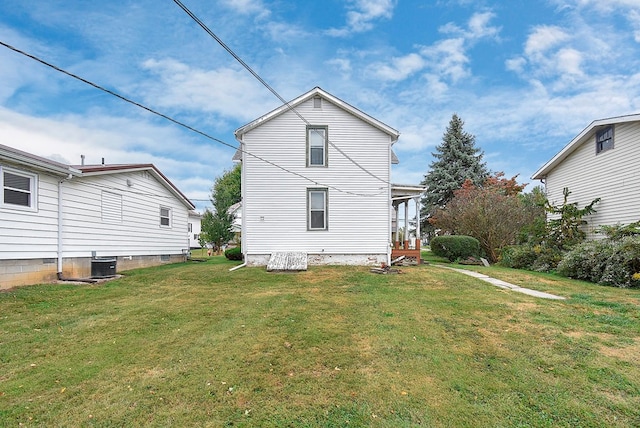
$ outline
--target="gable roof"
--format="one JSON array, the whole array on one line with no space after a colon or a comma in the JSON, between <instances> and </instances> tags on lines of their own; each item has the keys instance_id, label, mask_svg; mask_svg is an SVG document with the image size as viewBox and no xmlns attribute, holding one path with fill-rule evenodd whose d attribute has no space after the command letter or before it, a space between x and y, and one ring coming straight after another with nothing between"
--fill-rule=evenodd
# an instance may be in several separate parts
<instances>
[{"instance_id":1,"label":"gable roof","mask_svg":"<svg viewBox=\"0 0 640 428\"><path fill-rule=\"evenodd\" d=\"M531 179L544 179L548 173L561 163L566 158L583 144L591 138L599 128L613 124L626 123L640 121L640 114L633 114L596 120L584 129L550 160L546 163L537 171L532 175Z\"/></svg>"},{"instance_id":2,"label":"gable roof","mask_svg":"<svg viewBox=\"0 0 640 428\"><path fill-rule=\"evenodd\" d=\"M5 159L14 163L20 165L33 169L54 174L56 175L67 176L70 174L76 176L80 175L81 171L68 165L28 153L11 147L0 144L0 159Z\"/></svg>"},{"instance_id":3,"label":"gable roof","mask_svg":"<svg viewBox=\"0 0 640 428\"><path fill-rule=\"evenodd\" d=\"M392 144L398 140L400 134L397 130L370 116L358 109L330 94L319 87L315 88L253 121L237 129L235 132L236 140L241 141L242 135L254 129L264 123L284 113L296 108L299 105L316 96L319 96L344 110L374 127L391 136Z\"/></svg>"},{"instance_id":4,"label":"gable roof","mask_svg":"<svg viewBox=\"0 0 640 428\"><path fill-rule=\"evenodd\" d=\"M152 164L102 164L98 165L78 165L72 166L82 172L82 176L89 176L104 175L121 173L147 171L154 177L189 209L191 210L195 209L195 205L163 174Z\"/></svg>"}]
</instances>

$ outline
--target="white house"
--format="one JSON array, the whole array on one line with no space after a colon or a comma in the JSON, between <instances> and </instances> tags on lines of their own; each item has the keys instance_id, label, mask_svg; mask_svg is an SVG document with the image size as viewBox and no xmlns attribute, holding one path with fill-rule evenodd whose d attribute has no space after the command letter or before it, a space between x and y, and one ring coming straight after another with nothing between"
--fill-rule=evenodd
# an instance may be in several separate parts
<instances>
[{"instance_id":1,"label":"white house","mask_svg":"<svg viewBox=\"0 0 640 428\"><path fill-rule=\"evenodd\" d=\"M188 224L189 246L190 249L196 249L201 248L199 240L201 232L201 228L202 214L195 211L189 211L188 216Z\"/></svg>"},{"instance_id":2,"label":"white house","mask_svg":"<svg viewBox=\"0 0 640 428\"><path fill-rule=\"evenodd\" d=\"M392 205L391 164L397 160L391 148L400 135L396 130L317 87L235 131L240 148L234 159L242 161L242 249L247 265L266 265L272 254L280 252L306 253L309 264L357 264L366 265L388 263L391 257Z\"/></svg>"},{"instance_id":3,"label":"white house","mask_svg":"<svg viewBox=\"0 0 640 428\"><path fill-rule=\"evenodd\" d=\"M118 271L182 260L189 244L186 232L188 212L195 207L153 164L121 165L86 165L72 166L59 163L5 146L0 144L0 185L3 189L0 204L0 288L51 281L60 278L86 278L92 275L93 264L99 257L115 259Z\"/></svg>"},{"instance_id":4,"label":"white house","mask_svg":"<svg viewBox=\"0 0 640 428\"><path fill-rule=\"evenodd\" d=\"M588 217L587 233L591 239L603 236L594 232L602 225L628 224L640 220L640 130L640 114L595 120L566 145L562 150L535 172L532 178L540 180L544 183L548 200L553 204L563 204L563 189L568 188L571 193L568 199L569 203L577 203L580 208L597 198L601 198L600 202L594 206L597 212Z\"/></svg>"}]
</instances>

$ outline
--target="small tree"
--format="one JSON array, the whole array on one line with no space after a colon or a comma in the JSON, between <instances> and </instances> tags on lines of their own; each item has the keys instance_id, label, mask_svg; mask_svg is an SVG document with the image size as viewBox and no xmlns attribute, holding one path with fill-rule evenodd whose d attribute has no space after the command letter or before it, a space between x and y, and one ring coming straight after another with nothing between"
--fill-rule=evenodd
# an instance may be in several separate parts
<instances>
[{"instance_id":1,"label":"small tree","mask_svg":"<svg viewBox=\"0 0 640 428\"><path fill-rule=\"evenodd\" d=\"M226 243L233 238L232 224L233 222L233 215L228 212L230 207L241 200L241 165L239 164L232 169L224 172L221 176L217 177L212 189L211 201L215 211L206 210L201 221L202 234L205 241L211 243L219 250Z\"/></svg>"},{"instance_id":2,"label":"small tree","mask_svg":"<svg viewBox=\"0 0 640 428\"><path fill-rule=\"evenodd\" d=\"M430 221L434 226L452 234L472 236L478 240L488 259L492 262L496 262L501 251L504 247L515 243L520 231L533 220L531 211L527 210L519 194L527 184L519 185L516 181L517 176L510 179L503 178L504 173L498 173L486 179L482 187L477 186L470 180L466 180L461 189L454 192L454 197L444 208L436 210L433 217Z\"/></svg>"},{"instance_id":3,"label":"small tree","mask_svg":"<svg viewBox=\"0 0 640 428\"><path fill-rule=\"evenodd\" d=\"M545 208L547 213L551 214L552 218L547 221L547 236L546 245L557 249L561 251L567 250L586 239L586 233L580 228L588 223L582 217L596 212L593 206L601 200L597 198L583 208L578 208L578 202L568 203L568 198L571 193L568 188L563 188L563 195L564 197L563 204L559 206L546 203Z\"/></svg>"}]
</instances>

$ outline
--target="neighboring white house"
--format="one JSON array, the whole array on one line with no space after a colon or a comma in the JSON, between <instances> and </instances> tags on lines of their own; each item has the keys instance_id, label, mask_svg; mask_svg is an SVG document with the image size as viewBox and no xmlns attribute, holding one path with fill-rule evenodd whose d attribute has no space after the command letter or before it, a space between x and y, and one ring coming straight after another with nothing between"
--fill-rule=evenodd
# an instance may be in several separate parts
<instances>
[{"instance_id":1,"label":"neighboring white house","mask_svg":"<svg viewBox=\"0 0 640 428\"><path fill-rule=\"evenodd\" d=\"M153 164L123 165L88 165L72 166L59 163L5 146L0 145L0 182L3 197L0 201L0 288L51 281L60 278L89 278L96 257L116 259L118 271L182 260L188 247L187 226L188 212L195 207Z\"/></svg>"},{"instance_id":2,"label":"neighboring white house","mask_svg":"<svg viewBox=\"0 0 640 428\"><path fill-rule=\"evenodd\" d=\"M202 247L199 241L201 231L201 226L202 214L195 211L189 211L188 218L188 224L189 246L190 249L198 249Z\"/></svg>"},{"instance_id":3,"label":"neighboring white house","mask_svg":"<svg viewBox=\"0 0 640 428\"><path fill-rule=\"evenodd\" d=\"M241 201L234 204L227 209L228 214L232 215L233 219L231 229L234 234L234 241L240 242L241 233L242 229L242 201Z\"/></svg>"},{"instance_id":4,"label":"neighboring white house","mask_svg":"<svg viewBox=\"0 0 640 428\"><path fill-rule=\"evenodd\" d=\"M388 263L391 257L392 211L391 163L397 160L391 148L400 135L396 130L317 87L292 101L236 130L235 135L241 146L234 159L242 161L242 249L247 265L267 265L271 255L277 252L294 252L307 253L308 264L359 264L366 265Z\"/></svg>"},{"instance_id":5,"label":"neighboring white house","mask_svg":"<svg viewBox=\"0 0 640 428\"><path fill-rule=\"evenodd\" d=\"M603 236L594 232L602 225L628 224L640 220L640 114L631 115L595 120L531 177L544 183L548 200L556 206L563 203L563 189L568 188L571 193L568 199L568 203L576 203L581 208L597 198L601 198L600 202L594 206L597 212L588 217L587 233L591 239Z\"/></svg>"}]
</instances>

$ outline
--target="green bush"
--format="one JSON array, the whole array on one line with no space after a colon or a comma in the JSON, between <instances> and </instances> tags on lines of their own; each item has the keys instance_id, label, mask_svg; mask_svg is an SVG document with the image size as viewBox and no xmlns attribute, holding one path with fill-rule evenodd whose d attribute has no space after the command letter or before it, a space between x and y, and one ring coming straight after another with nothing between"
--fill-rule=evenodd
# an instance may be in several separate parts
<instances>
[{"instance_id":1,"label":"green bush","mask_svg":"<svg viewBox=\"0 0 640 428\"><path fill-rule=\"evenodd\" d=\"M224 253L225 257L229 260L241 260L243 259L243 255L240 247L235 247L233 248L227 249Z\"/></svg>"},{"instance_id":2,"label":"green bush","mask_svg":"<svg viewBox=\"0 0 640 428\"><path fill-rule=\"evenodd\" d=\"M438 236L431 239L430 244L431 251L436 255L441 257L445 257L452 262L458 259L465 259L469 257L480 257L480 242L475 238L463 235L445 235L443 236Z\"/></svg>"},{"instance_id":3,"label":"green bush","mask_svg":"<svg viewBox=\"0 0 640 428\"><path fill-rule=\"evenodd\" d=\"M640 238L628 236L617 240L606 239L597 241L591 241L580 244L568 253L558 266L558 274L572 278L610 286L625 287L640 287Z\"/></svg>"},{"instance_id":4,"label":"green bush","mask_svg":"<svg viewBox=\"0 0 640 428\"><path fill-rule=\"evenodd\" d=\"M502 251L500 264L507 267L518 269L522 269L541 272L549 272L555 270L558 264L562 259L562 254L559 250L539 245L522 245L518 246L511 246L506 248Z\"/></svg>"}]
</instances>

